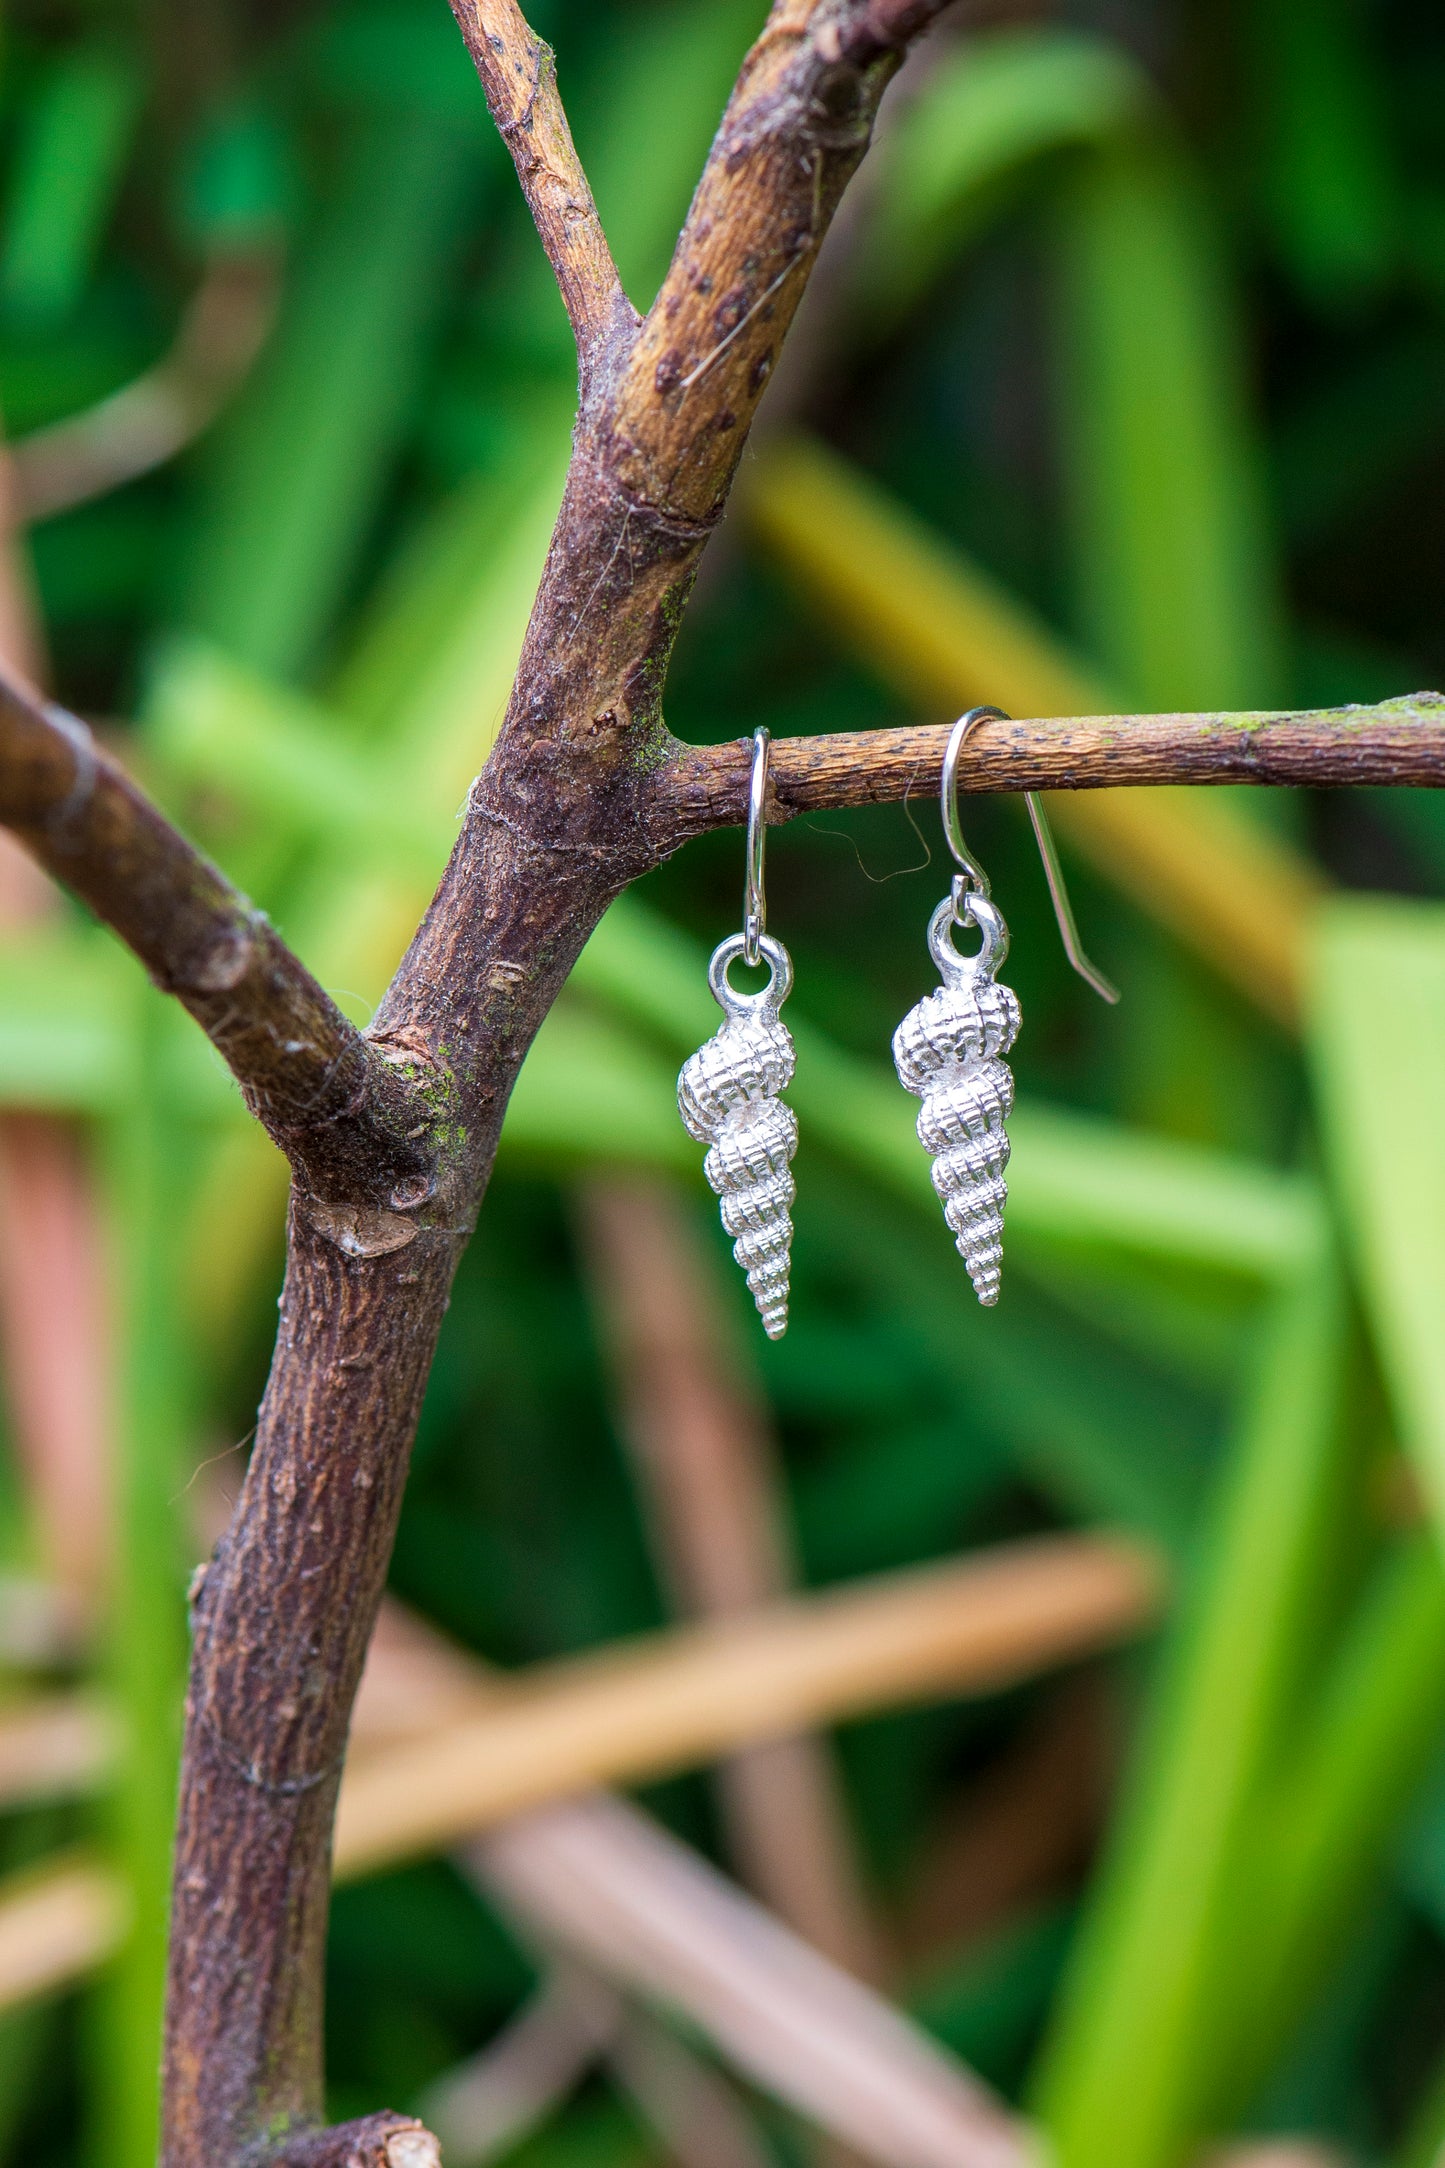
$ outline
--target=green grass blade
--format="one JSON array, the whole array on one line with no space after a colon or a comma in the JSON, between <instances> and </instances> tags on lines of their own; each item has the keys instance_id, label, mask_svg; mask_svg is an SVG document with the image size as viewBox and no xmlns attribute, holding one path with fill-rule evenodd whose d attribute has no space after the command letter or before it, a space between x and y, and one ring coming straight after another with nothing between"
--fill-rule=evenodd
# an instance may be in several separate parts
<instances>
[{"instance_id":1,"label":"green grass blade","mask_svg":"<svg viewBox=\"0 0 1445 2168\"><path fill-rule=\"evenodd\" d=\"M1361 1288L1404 1446L1415 1462L1440 1536L1445 1537L1445 1319L1445 1121L1445 908L1408 901L1351 895L1321 913L1313 955L1309 1033L1326 1155L1354 1240Z\"/></svg>"},{"instance_id":2,"label":"green grass blade","mask_svg":"<svg viewBox=\"0 0 1445 2168\"><path fill-rule=\"evenodd\" d=\"M1263 198L1279 251L1304 294L1315 303L1348 308L1381 289L1393 270L1402 243L1400 190L1391 120L1364 26L1366 13L1352 0L1258 0L1240 17L1249 63L1246 80L1253 95L1255 150L1262 168Z\"/></svg>"},{"instance_id":3,"label":"green grass blade","mask_svg":"<svg viewBox=\"0 0 1445 2168\"><path fill-rule=\"evenodd\" d=\"M247 662L287 676L310 660L344 595L416 398L434 319L454 255L465 192L478 162L471 137L424 108L369 117L355 125L341 174L289 296L276 337L216 445L210 492L194 529L183 607L184 620Z\"/></svg>"},{"instance_id":4,"label":"green grass blade","mask_svg":"<svg viewBox=\"0 0 1445 2168\"><path fill-rule=\"evenodd\" d=\"M605 1162L637 1164L688 1173L696 1170L697 1153L677 1119L675 1077L669 1064L617 1026L578 1005L562 1003L552 1012L522 1067L508 1109L504 1133L507 1154L542 1155L553 1167Z\"/></svg>"},{"instance_id":5,"label":"green grass blade","mask_svg":"<svg viewBox=\"0 0 1445 2168\"><path fill-rule=\"evenodd\" d=\"M63 323L74 312L90 280L105 228L113 212L127 153L140 112L145 83L134 60L106 43L91 43L56 61L31 101L25 120L0 245L0 308L29 332L44 332Z\"/></svg>"},{"instance_id":6,"label":"green grass blade","mask_svg":"<svg viewBox=\"0 0 1445 2168\"><path fill-rule=\"evenodd\" d=\"M134 1026L135 968L110 938L71 924L8 929L0 946L0 1103L77 1114L109 1113L131 1102L138 1084Z\"/></svg>"},{"instance_id":7,"label":"green grass blade","mask_svg":"<svg viewBox=\"0 0 1445 2168\"><path fill-rule=\"evenodd\" d=\"M1122 47L1088 34L1031 27L970 39L939 59L882 143L872 179L875 195L854 277L869 333L910 303L998 210L1007 193L1051 155L1105 146L1161 121L1157 97L1145 73Z\"/></svg>"},{"instance_id":8,"label":"green grass blade","mask_svg":"<svg viewBox=\"0 0 1445 2168\"><path fill-rule=\"evenodd\" d=\"M1244 1974L1233 1949L1219 1951L1217 2005L1224 2013L1208 2102L1221 2121L1241 2114L1300 2024L1315 2006L1378 1890L1400 1830L1445 1731L1445 1572L1433 1541L1420 1536L1379 1569L1302 1724L1283 1734L1276 1748L1278 1770L1259 1805L1244 1905L1263 1928L1263 1953L1254 1977Z\"/></svg>"},{"instance_id":9,"label":"green grass blade","mask_svg":"<svg viewBox=\"0 0 1445 2168\"><path fill-rule=\"evenodd\" d=\"M1445 2061L1442 2061L1410 2121L1403 2143L1394 2157L1394 2168L1437 2168L1441 2154L1445 2149Z\"/></svg>"},{"instance_id":10,"label":"green grass blade","mask_svg":"<svg viewBox=\"0 0 1445 2168\"><path fill-rule=\"evenodd\" d=\"M1276 574L1233 329L1233 307L1201 191L1172 146L1142 140L1078 163L1059 196L1054 227L1059 293L1058 363L1060 434L1080 622L1090 650L1134 699L1151 708L1258 707L1276 698L1281 682Z\"/></svg>"},{"instance_id":11,"label":"green grass blade","mask_svg":"<svg viewBox=\"0 0 1445 2168\"><path fill-rule=\"evenodd\" d=\"M1261 1770L1301 1669L1303 1635L1314 1618L1321 1539L1338 1504L1341 1430L1337 1408L1343 1312L1332 1272L1324 1261L1280 1302L1257 1384L1247 1402L1194 1590L1146 1720L1130 1799L1113 1830L1108 1859L1092 1895L1039 2075L1036 2100L1060 2168L1172 2168L1190 2137L1198 2102L1200 2028L1208 2022L1209 1971L1220 1907L1230 1894L1241 1827Z\"/></svg>"},{"instance_id":12,"label":"green grass blade","mask_svg":"<svg viewBox=\"0 0 1445 2168\"><path fill-rule=\"evenodd\" d=\"M956 1395L954 1436L972 1456L979 1436L991 1440L1069 1518L1135 1529L1182 1557L1198 1534L1201 1480L1209 1445L1191 1400L1109 1357L1096 1340L1015 1280L997 1311L985 1313L974 1303L940 1227L930 1226L928 1241L897 1203L856 1180L835 1176L809 1195L809 1209L797 1225L800 1263L813 1242L847 1260L847 1270L879 1312L894 1319L899 1334L922 1345ZM795 1347L805 1329L801 1321L789 1329ZM886 1523L897 1496L869 1528ZM883 1479L892 1491L891 1460Z\"/></svg>"},{"instance_id":13,"label":"green grass blade","mask_svg":"<svg viewBox=\"0 0 1445 2168\"><path fill-rule=\"evenodd\" d=\"M501 721L562 489L570 442L571 390L542 384L504 461L467 482L430 514L381 583L329 694L357 736L388 743L415 790L427 789L437 804L450 804L483 761Z\"/></svg>"},{"instance_id":14,"label":"green grass blade","mask_svg":"<svg viewBox=\"0 0 1445 2168\"><path fill-rule=\"evenodd\" d=\"M105 1157L123 1365L118 1398L118 1544L107 1663L122 1726L123 1750L111 1808L118 1856L135 1904L133 1929L103 1982L94 2147L107 2168L154 2168L158 2148L159 2076L171 1856L187 1654L185 1588L189 1543L183 1531L188 1360L179 1328L176 1232L184 1187L176 1131L161 1105L151 1058L160 1002L149 989L139 990L138 1034L147 1052L142 1089L129 1111L108 1126Z\"/></svg>"}]
</instances>

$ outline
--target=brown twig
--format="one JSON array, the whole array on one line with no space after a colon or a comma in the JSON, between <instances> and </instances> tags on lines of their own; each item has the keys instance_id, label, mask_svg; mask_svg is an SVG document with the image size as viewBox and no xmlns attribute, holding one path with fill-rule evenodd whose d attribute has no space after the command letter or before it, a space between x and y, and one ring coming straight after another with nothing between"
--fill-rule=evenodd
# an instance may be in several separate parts
<instances>
[{"instance_id":1,"label":"brown twig","mask_svg":"<svg viewBox=\"0 0 1445 2168\"><path fill-rule=\"evenodd\" d=\"M633 1459L663 1578L683 1615L735 1618L782 1598L792 1584L774 1450L757 1384L726 1328L723 1305L694 1220L670 1186L636 1177L592 1178L580 1190L581 1215L595 1292L617 1380L621 1427ZM851 1842L838 1777L827 1746L813 1733L799 1733L750 1748L718 1765L717 1776L735 1867L774 1911L814 1945L861 1978L879 1977L877 1940Z\"/></svg>"},{"instance_id":2,"label":"brown twig","mask_svg":"<svg viewBox=\"0 0 1445 2168\"><path fill-rule=\"evenodd\" d=\"M931 1695L991 1691L1137 1635L1156 1614L1161 1590L1158 1563L1137 1545L1120 1538L1060 1536L1001 1545L962 1560L893 1573L761 1609L544 1666L468 1713L458 1709L444 1726L357 1761L347 1773L336 1829L336 1872L346 1876L416 1856L487 1824L600 1782L629 1781L687 1768L760 1740Z\"/></svg>"},{"instance_id":3,"label":"brown twig","mask_svg":"<svg viewBox=\"0 0 1445 2168\"><path fill-rule=\"evenodd\" d=\"M610 901L680 839L656 814L658 773L670 750L660 708L665 669L702 548L720 513L773 352L797 303L816 242L865 146L872 113L898 57L890 52L862 67L837 56L836 33L867 17L861 6L779 0L729 105L663 293L634 339L615 310L595 356L585 348L571 468L501 737L471 796L450 864L377 1019L374 1036L430 1064L451 1086L434 1229L398 1255L336 1242L337 1230L293 1210L281 1335L237 1517L206 1578L198 1606L176 1859L167 2048L166 2168L223 2168L278 2127L319 2121L323 2096L320 2019L328 1835L349 1708L382 1590L408 1452L462 1237L486 1186L512 1081L578 953ZM506 55L526 86L520 111L494 86L504 126L530 118L523 182L541 124L510 0L481 0L468 24L483 72ZM541 208L568 280L578 266L548 222L575 197L575 177L551 119L544 147L563 185ZM585 340L603 319L597 296L610 282L589 242L571 303Z\"/></svg>"},{"instance_id":4,"label":"brown twig","mask_svg":"<svg viewBox=\"0 0 1445 2168\"><path fill-rule=\"evenodd\" d=\"M30 433L12 446L13 492L21 515L34 522L122 486L176 456L210 424L244 379L270 331L279 289L279 259L274 249L218 250L182 317L173 346L155 365L93 406Z\"/></svg>"},{"instance_id":5,"label":"brown twig","mask_svg":"<svg viewBox=\"0 0 1445 2168\"><path fill-rule=\"evenodd\" d=\"M617 399L622 412L647 411L649 427L621 442L616 471L621 490L642 505L665 506L672 517L711 525L720 514L748 430L841 194L866 150L881 94L899 64L904 44L940 12L945 0L914 0L909 30L883 31L874 5L854 0L779 0L744 66L703 174L662 290L636 342Z\"/></svg>"},{"instance_id":6,"label":"brown twig","mask_svg":"<svg viewBox=\"0 0 1445 2168\"><path fill-rule=\"evenodd\" d=\"M1028 2135L988 2089L867 1987L840 1971L679 1842L620 1800L597 1796L528 1816L464 1847L464 1869L538 1929L560 1935L597 1970L633 1994L681 2007L741 2073L809 2117L840 2141L890 2168L1023 2168L1034 2157Z\"/></svg>"},{"instance_id":7,"label":"brown twig","mask_svg":"<svg viewBox=\"0 0 1445 2168\"><path fill-rule=\"evenodd\" d=\"M531 31L514 0L452 0L453 12L477 71L495 124L514 161L518 177L571 321L585 377L609 343L628 340L640 319L625 297L558 92L553 51Z\"/></svg>"},{"instance_id":8,"label":"brown twig","mask_svg":"<svg viewBox=\"0 0 1445 2168\"><path fill-rule=\"evenodd\" d=\"M1323 710L1030 719L986 723L973 732L958 762L959 785L964 792L1081 791L1126 785L1213 784L1438 786L1445 782L1445 695L1425 691L1375 704ZM935 792L950 725L940 725L778 740L770 760L771 818L785 821L805 812L925 797ZM745 822L751 740L680 751L664 785L683 829Z\"/></svg>"},{"instance_id":9,"label":"brown twig","mask_svg":"<svg viewBox=\"0 0 1445 2168\"><path fill-rule=\"evenodd\" d=\"M112 1543L110 1467L110 1350L100 1218L78 1126L44 1113L14 1109L0 1115L0 1336L7 1403L44 1561L74 1606L93 1614L104 1584ZM0 662L30 689L46 682L46 646L23 529L24 486L12 451L0 443ZM30 924L52 915L60 901L54 886L10 835L0 832L0 928Z\"/></svg>"},{"instance_id":10,"label":"brown twig","mask_svg":"<svg viewBox=\"0 0 1445 2168\"><path fill-rule=\"evenodd\" d=\"M0 685L0 819L108 922L210 1033L296 1174L278 1345L236 1517L198 1589L175 1873L167 2045L166 2168L223 2168L310 2142L324 2113L320 2015L329 1838L349 1712L382 1592L411 1441L457 1258L486 1186L508 1097L522 1060L589 934L615 896L700 827L740 816L737 750L689 755L667 736L661 705L666 666L703 546L718 520L779 344L906 38L939 12L932 0L779 0L741 72L657 304L636 332L618 292L541 51L510 0L473 0L463 22L579 328L582 389L569 476L502 733L472 793L449 866L369 1035L357 1033L249 904L179 836L72 719ZM1375 718L1385 755L1371 761L1368 722L1253 717L1243 733L1217 719L1212 748L1175 719L1181 769L1166 776L1157 730L1141 727L1151 780L1203 775L1415 781L1440 778L1440 714L1422 703ZM837 804L918 787L896 742L852 740L841 765L822 753L807 802ZM1013 746L999 787L1077 779L1092 764L1122 782L1141 767L1122 722L1036 772Z\"/></svg>"}]
</instances>

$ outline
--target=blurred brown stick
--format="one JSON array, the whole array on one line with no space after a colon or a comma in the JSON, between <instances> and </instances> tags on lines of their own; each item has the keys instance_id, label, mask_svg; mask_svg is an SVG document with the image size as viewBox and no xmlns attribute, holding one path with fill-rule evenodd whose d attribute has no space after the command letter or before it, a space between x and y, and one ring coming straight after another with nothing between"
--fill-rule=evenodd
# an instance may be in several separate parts
<instances>
[{"instance_id":1,"label":"blurred brown stick","mask_svg":"<svg viewBox=\"0 0 1445 2168\"><path fill-rule=\"evenodd\" d=\"M117 488L175 457L207 427L245 377L265 341L274 316L279 280L277 252L256 246L217 251L183 314L172 348L153 367L94 406L22 437L12 446L13 492L21 516L34 522Z\"/></svg>"},{"instance_id":2,"label":"blurred brown stick","mask_svg":"<svg viewBox=\"0 0 1445 2168\"><path fill-rule=\"evenodd\" d=\"M635 2007L626 2010L608 2057L611 2069L679 2168L773 2168L773 2159L732 2083L648 2013Z\"/></svg>"},{"instance_id":3,"label":"blurred brown stick","mask_svg":"<svg viewBox=\"0 0 1445 2168\"><path fill-rule=\"evenodd\" d=\"M99 1789L110 1775L119 1742L110 1712L90 1692L37 1696L0 1713L0 1810L56 1799L87 1795Z\"/></svg>"},{"instance_id":4,"label":"blurred brown stick","mask_svg":"<svg viewBox=\"0 0 1445 2168\"><path fill-rule=\"evenodd\" d=\"M345 1878L448 1844L482 1826L607 1781L633 1781L706 1763L716 1755L795 1728L931 1697L985 1692L1124 1640L1147 1627L1157 1614L1162 1580L1153 1555L1123 1538L1064 1536L1008 1544L959 1562L889 1574L772 1605L734 1621L678 1628L510 1675L490 1671L389 1607L373 1642L356 1710L338 1830L336 1871ZM92 1696L79 1693L37 1697L0 1716L0 1805L90 1792L107 1776L115 1742L106 1711Z\"/></svg>"},{"instance_id":5,"label":"blurred brown stick","mask_svg":"<svg viewBox=\"0 0 1445 2168\"><path fill-rule=\"evenodd\" d=\"M640 1178L600 1177L581 1185L579 1200L595 1298L611 1351L623 1435L632 1455L664 1580L680 1613L707 1618L741 1617L784 1596L794 1579L780 1514L778 1474L761 1400L740 1349L730 1344L720 1295L696 1226L671 1187ZM732 1857L743 1878L803 1938L861 1978L879 1977L879 1955L829 1749L813 1735L796 1733L726 1758L717 1770Z\"/></svg>"},{"instance_id":6,"label":"blurred brown stick","mask_svg":"<svg viewBox=\"0 0 1445 2168\"><path fill-rule=\"evenodd\" d=\"M67 1986L100 1967L119 1946L129 1924L129 1901L121 1882L107 1866L78 1855L0 1881L0 2011Z\"/></svg>"},{"instance_id":7,"label":"blurred brown stick","mask_svg":"<svg viewBox=\"0 0 1445 2168\"><path fill-rule=\"evenodd\" d=\"M926 1961L969 1944L1002 1926L1011 1914L1065 1888L1085 1864L1106 1812L1109 1776L1109 1727L1103 1679L1093 1671L1064 1680L1024 1732L967 1785L927 1841L904 1901L899 1932L905 1961Z\"/></svg>"},{"instance_id":8,"label":"blurred brown stick","mask_svg":"<svg viewBox=\"0 0 1445 2168\"><path fill-rule=\"evenodd\" d=\"M338 1814L335 1856L337 1874L350 1876L454 1842L479 1827L595 1784L640 1779L686 1768L755 1741L933 1694L989 1691L1130 1636L1155 1616L1160 1594L1159 1568L1151 1556L1124 1539L1068 1536L1010 1544L958 1563L895 1574L722 1622L674 1629L664 1636L539 1668L526 1683L500 1683L485 1708L350 1764Z\"/></svg>"},{"instance_id":9,"label":"blurred brown stick","mask_svg":"<svg viewBox=\"0 0 1445 2168\"><path fill-rule=\"evenodd\" d=\"M1276 2137L1246 2141L1225 2147L1208 2155L1201 2168L1346 2168L1346 2155L1334 2146L1309 2137Z\"/></svg>"},{"instance_id":10,"label":"blurred brown stick","mask_svg":"<svg viewBox=\"0 0 1445 2168\"><path fill-rule=\"evenodd\" d=\"M448 2168L473 2168L515 2145L568 2095L617 2036L624 2018L621 1996L590 1972L565 1960L552 1965L540 1988L508 2026L479 2053L429 2087L422 2103L423 2120L438 2136Z\"/></svg>"},{"instance_id":11,"label":"blurred brown stick","mask_svg":"<svg viewBox=\"0 0 1445 2168\"><path fill-rule=\"evenodd\" d=\"M554 1962L539 1991L496 2039L474 2057L429 2088L422 2104L426 2124L436 2132L449 2168L479 2168L513 2146L565 2100L600 2057L680 2168L772 2168L744 2106L727 2080L647 2012L629 2005L621 1993L571 1960Z\"/></svg>"},{"instance_id":12,"label":"blurred brown stick","mask_svg":"<svg viewBox=\"0 0 1445 2168\"><path fill-rule=\"evenodd\" d=\"M1024 2168L1030 2154L1025 2134L982 2085L876 1994L821 1956L709 1866L624 1802L598 1795L531 1815L466 1845L459 1856L464 1868L537 1927L565 1936L571 1948L629 1991L673 2005L702 2027L734 2066L842 2142L891 2168Z\"/></svg>"},{"instance_id":13,"label":"blurred brown stick","mask_svg":"<svg viewBox=\"0 0 1445 2168\"><path fill-rule=\"evenodd\" d=\"M845 2142L891 2168L1026 2168L1030 2157L1024 2134L981 2084L875 1993L839 1971L637 1809L604 1796L534 1814L466 1847L460 1864L483 1889L546 1938L583 1954L599 1975L647 1999L659 1999L686 2014L744 2074ZM126 1898L116 1876L79 1858L0 1885L0 2010L69 1985L96 1969L114 1953L126 1928ZM545 2109L554 2084L565 2084L581 2058L561 2070L536 2065L534 2035L524 2047L533 2066L517 2075L511 2107ZM466 2128L465 2101L455 2101L460 2130ZM446 2092L437 2095L446 2122Z\"/></svg>"},{"instance_id":14,"label":"blurred brown stick","mask_svg":"<svg viewBox=\"0 0 1445 2168\"><path fill-rule=\"evenodd\" d=\"M94 1606L107 1568L111 1535L110 1456L110 1369L100 1222L77 1128L46 1114L8 1111L0 1116L0 1351L14 1438L33 1505L38 1542L45 1568L75 1603ZM36 598L24 547L12 458L0 442L0 663L35 688L43 682L47 668ZM0 831L0 934L46 915L59 901L51 883L10 834Z\"/></svg>"},{"instance_id":15,"label":"blurred brown stick","mask_svg":"<svg viewBox=\"0 0 1445 2168\"><path fill-rule=\"evenodd\" d=\"M743 2072L844 2142L893 2168L1024 2168L1023 2138L988 2092L873 1991L853 1981L638 1811L620 1801L594 1797L524 1817L463 1847L462 1866L547 1944L576 1954L613 1986L679 2008ZM86 1973L111 1954L125 1925L119 1891L98 1869L60 1865L32 1886L0 1892L0 2008ZM407 1722L443 1726L492 1687L486 1669L392 1606L384 1613L357 1713L357 1749L398 1738ZM509 2091L471 2106L492 2121L544 2108L551 2090L568 2084L607 2016L595 2003L560 2067L552 2021L523 2027Z\"/></svg>"}]
</instances>

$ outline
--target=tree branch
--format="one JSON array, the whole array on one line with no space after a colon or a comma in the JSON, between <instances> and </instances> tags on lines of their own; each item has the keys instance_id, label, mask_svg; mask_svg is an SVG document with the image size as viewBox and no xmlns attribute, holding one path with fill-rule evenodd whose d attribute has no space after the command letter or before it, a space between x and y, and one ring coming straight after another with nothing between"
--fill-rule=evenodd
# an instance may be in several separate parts
<instances>
[{"instance_id":1,"label":"tree branch","mask_svg":"<svg viewBox=\"0 0 1445 2168\"><path fill-rule=\"evenodd\" d=\"M1098 789L1127 785L1216 784L1440 786L1445 783L1445 695L1425 691L1376 704L1323 710L1123 716L987 722L971 735L959 759L960 788L973 793ZM950 727L943 725L776 740L770 762L771 818L782 822L806 812L926 797L936 788ZM680 747L661 784L682 834L745 822L752 755L750 738L705 748Z\"/></svg>"},{"instance_id":2,"label":"tree branch","mask_svg":"<svg viewBox=\"0 0 1445 2168\"><path fill-rule=\"evenodd\" d=\"M842 192L867 148L879 101L909 39L941 12L946 0L824 0L777 0L763 33L748 56L704 170L666 280L637 340L617 395L618 483L630 496L675 515L710 524L720 513L753 417Z\"/></svg>"},{"instance_id":3,"label":"tree branch","mask_svg":"<svg viewBox=\"0 0 1445 2168\"><path fill-rule=\"evenodd\" d=\"M882 53L905 48L945 10L952 0L864 0L864 4L851 7L847 12L849 18L846 28L840 32L839 46L855 63L862 64Z\"/></svg>"},{"instance_id":4,"label":"tree branch","mask_svg":"<svg viewBox=\"0 0 1445 2168\"><path fill-rule=\"evenodd\" d=\"M485 1189L511 1088L526 1052L591 931L615 896L698 829L739 818L743 770L737 748L688 751L665 731L664 673L702 549L722 510L758 399L904 41L939 13L943 0L779 0L743 67L657 304L635 330L571 144L547 55L510 0L456 0L459 19L561 285L579 342L581 392L571 468L501 736L472 793L447 871L366 1040L353 1031L255 913L69 725L0 696L0 814L128 940L213 1035L299 1171L277 1348L237 1514L198 1588L177 1846L167 2027L166 2168L239 2168L248 2160L332 2161L341 2135L322 2132L321 2004L330 1835L349 1712L382 1590L418 1411L458 1255ZM932 785L941 734L889 733L776 759L780 806L852 802ZM995 788L1079 776L1123 781L1134 725L1080 725L1090 749L1042 763L1042 726L1018 725L1037 762L989 760ZM1243 737L1259 745L1290 718L1215 719L1215 761L1237 774ZM423 1161L415 1207L397 1183L399 1137Z\"/></svg>"},{"instance_id":5,"label":"tree branch","mask_svg":"<svg viewBox=\"0 0 1445 2168\"><path fill-rule=\"evenodd\" d=\"M0 816L40 862L120 935L159 986L179 998L231 1067L251 1108L316 1197L340 1206L411 1208L430 1195L431 1154L426 1109L401 1072L366 1041L245 896L174 828L79 720L0 674Z\"/></svg>"},{"instance_id":6,"label":"tree branch","mask_svg":"<svg viewBox=\"0 0 1445 2168\"><path fill-rule=\"evenodd\" d=\"M541 242L554 271L574 333L585 378L600 351L611 341L631 338L640 319L624 294L558 92L553 51L530 30L515 0L452 0L452 9L483 86L491 115L512 157Z\"/></svg>"}]
</instances>

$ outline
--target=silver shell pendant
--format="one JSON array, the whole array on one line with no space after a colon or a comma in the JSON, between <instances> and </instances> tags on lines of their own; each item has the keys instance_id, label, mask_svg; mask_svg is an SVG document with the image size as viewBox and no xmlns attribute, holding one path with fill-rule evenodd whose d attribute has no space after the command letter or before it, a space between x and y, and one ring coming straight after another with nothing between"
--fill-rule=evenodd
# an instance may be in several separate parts
<instances>
[{"instance_id":1,"label":"silver shell pendant","mask_svg":"<svg viewBox=\"0 0 1445 2168\"><path fill-rule=\"evenodd\" d=\"M686 1062L678 1079L678 1104L683 1124L692 1138L709 1145L703 1172L720 1201L723 1227L734 1239L734 1256L745 1273L765 1331L774 1340L787 1328L792 1224L789 1210L796 1193L790 1165L797 1147L797 1116L777 1097L794 1076L794 1042L778 1011L792 988L792 963L784 946L764 934L758 944L772 974L769 984L758 993L737 993L728 982L727 970L746 950L742 934L720 944L711 961L708 982L726 1017L717 1034Z\"/></svg>"},{"instance_id":2,"label":"silver shell pendant","mask_svg":"<svg viewBox=\"0 0 1445 2168\"><path fill-rule=\"evenodd\" d=\"M944 982L906 1015L892 1039L894 1058L901 1084L922 1100L916 1132L933 1159L931 1177L980 1303L989 1307L998 1300L1009 1143L1004 1125L1014 1101L1013 1077L1002 1056L1012 1047L1020 1026L1020 1007L1012 990L995 982L995 974L1007 955L1008 934L1001 916L986 896L965 892L956 903L947 897L934 913L928 929L929 946ZM973 922L983 938L977 955L961 956L950 939L952 925Z\"/></svg>"}]
</instances>

